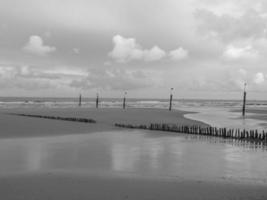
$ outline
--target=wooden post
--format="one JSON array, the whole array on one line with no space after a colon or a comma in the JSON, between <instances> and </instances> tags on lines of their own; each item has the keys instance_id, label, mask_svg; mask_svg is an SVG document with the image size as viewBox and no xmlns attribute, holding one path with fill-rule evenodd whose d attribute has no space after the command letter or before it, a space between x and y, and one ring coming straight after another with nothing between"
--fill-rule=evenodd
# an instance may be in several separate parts
<instances>
[{"instance_id":1,"label":"wooden post","mask_svg":"<svg viewBox=\"0 0 267 200\"><path fill-rule=\"evenodd\" d=\"M79 106L83 105L82 104L82 95L80 93L79 98Z\"/></svg>"},{"instance_id":2,"label":"wooden post","mask_svg":"<svg viewBox=\"0 0 267 200\"><path fill-rule=\"evenodd\" d=\"M99 100L99 96L97 92L96 101L96 108L98 108Z\"/></svg>"},{"instance_id":3,"label":"wooden post","mask_svg":"<svg viewBox=\"0 0 267 200\"><path fill-rule=\"evenodd\" d=\"M123 104L123 109L125 109L126 105L126 98L127 92L124 93Z\"/></svg>"},{"instance_id":4,"label":"wooden post","mask_svg":"<svg viewBox=\"0 0 267 200\"><path fill-rule=\"evenodd\" d=\"M243 117L245 117L246 101L246 82L244 85L243 101L242 114Z\"/></svg>"},{"instance_id":5,"label":"wooden post","mask_svg":"<svg viewBox=\"0 0 267 200\"><path fill-rule=\"evenodd\" d=\"M172 101L173 95L172 94L173 88L171 88L170 92L170 96L169 107L169 111L171 111L172 107Z\"/></svg>"}]
</instances>

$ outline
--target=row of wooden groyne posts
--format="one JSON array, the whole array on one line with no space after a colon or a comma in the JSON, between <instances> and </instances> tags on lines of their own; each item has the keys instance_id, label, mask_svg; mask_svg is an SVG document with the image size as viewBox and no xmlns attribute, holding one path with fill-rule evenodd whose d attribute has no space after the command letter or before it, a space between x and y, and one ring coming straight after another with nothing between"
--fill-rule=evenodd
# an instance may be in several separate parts
<instances>
[{"instance_id":1,"label":"row of wooden groyne posts","mask_svg":"<svg viewBox=\"0 0 267 200\"><path fill-rule=\"evenodd\" d=\"M195 125L191 126L187 125L172 124L158 123L152 123L149 125L137 125L127 124L115 123L116 127L124 128L137 129L142 129L147 130L173 132L186 134L199 135L210 136L235 139L247 141L261 141L267 144L267 132L264 131L260 132L257 130L234 129L224 128L220 128L209 126L204 127ZM44 115L22 114L12 114L15 115L29 117L42 118L47 119L58 120L78 122L89 123L97 123L94 119L83 118L71 117L49 116Z\"/></svg>"},{"instance_id":2,"label":"row of wooden groyne posts","mask_svg":"<svg viewBox=\"0 0 267 200\"><path fill-rule=\"evenodd\" d=\"M138 129L154 130L161 131L174 132L178 133L191 134L199 135L212 136L216 137L229 138L243 140L248 140L263 141L267 143L267 132L262 131L261 133L257 130L234 129L222 128L212 127L210 126L204 127L193 125L193 126L169 124L162 124L156 123L148 125L140 125L122 124L116 123L115 126L123 128Z\"/></svg>"},{"instance_id":3,"label":"row of wooden groyne posts","mask_svg":"<svg viewBox=\"0 0 267 200\"><path fill-rule=\"evenodd\" d=\"M14 114L12 115L22 116L29 117L40 118L49 119L56 120L71 121L77 122L90 123L96 123L96 121L92 119L83 118L69 117L52 116L39 115L25 114Z\"/></svg>"}]
</instances>

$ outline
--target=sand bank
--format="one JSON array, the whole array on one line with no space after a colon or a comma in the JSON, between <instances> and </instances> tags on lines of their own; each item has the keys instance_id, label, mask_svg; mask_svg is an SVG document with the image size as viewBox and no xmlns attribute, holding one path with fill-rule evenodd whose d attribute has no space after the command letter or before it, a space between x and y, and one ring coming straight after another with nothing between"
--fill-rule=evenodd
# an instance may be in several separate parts
<instances>
[{"instance_id":1,"label":"sand bank","mask_svg":"<svg viewBox=\"0 0 267 200\"><path fill-rule=\"evenodd\" d=\"M178 123L186 125L198 125L205 126L205 124L198 121L187 119L183 115L189 112L179 111L175 111L169 112L168 110L156 109L128 109L124 110L116 108L106 108L102 109L84 108L40 108L20 109L16 109L1 109L0 114L0 126L1 128L0 137L18 137L33 136L56 135L68 134L87 133L101 131L115 130L119 128L114 127L115 122L116 123L147 124L154 123ZM52 119L42 119L25 117L21 116L9 115L8 113L30 114L35 115L60 116L63 117L72 117L87 118L96 120L97 124L85 124L72 122L51 120Z\"/></svg>"}]
</instances>

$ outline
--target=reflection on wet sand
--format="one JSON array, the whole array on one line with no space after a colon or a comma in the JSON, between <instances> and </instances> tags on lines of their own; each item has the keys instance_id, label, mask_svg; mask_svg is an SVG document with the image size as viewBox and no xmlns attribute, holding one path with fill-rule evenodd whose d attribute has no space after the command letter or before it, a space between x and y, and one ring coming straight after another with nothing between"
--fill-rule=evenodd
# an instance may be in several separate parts
<instances>
[{"instance_id":1,"label":"reflection on wet sand","mask_svg":"<svg viewBox=\"0 0 267 200\"><path fill-rule=\"evenodd\" d=\"M104 132L85 135L79 135L39 138L9 139L0 139L0 174L6 174L36 172L59 171L92 173L96 172L105 173L121 173L135 175L145 175L169 177L202 178L209 179L224 178L255 180L262 182L266 181L267 173L266 169L267 159L265 146L220 138L179 134L179 135L156 132L129 131L125 130L120 132Z\"/></svg>"}]
</instances>

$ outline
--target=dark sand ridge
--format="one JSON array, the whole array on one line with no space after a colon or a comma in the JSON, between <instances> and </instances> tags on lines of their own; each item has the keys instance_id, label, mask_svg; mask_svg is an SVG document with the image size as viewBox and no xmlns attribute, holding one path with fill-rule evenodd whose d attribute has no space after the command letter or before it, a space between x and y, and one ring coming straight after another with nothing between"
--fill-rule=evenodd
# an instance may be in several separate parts
<instances>
[{"instance_id":1,"label":"dark sand ridge","mask_svg":"<svg viewBox=\"0 0 267 200\"><path fill-rule=\"evenodd\" d=\"M139 125L139 124L162 123L177 123L185 125L194 125L207 126L204 123L184 118L184 114L189 113L182 111L175 111L169 112L168 110L156 109L126 109L126 110L115 108L93 109L95 108L55 108L51 109L43 108L31 108L29 109L2 109L0 112L0 126L1 128L0 137L18 137L33 136L56 135L63 134L86 133L101 131L117 130L118 128L113 125L116 123L122 123L127 124L127 123ZM85 123L81 123L55 120L11 115L9 113L40 115L53 116L87 118L96 120L97 124Z\"/></svg>"}]
</instances>

